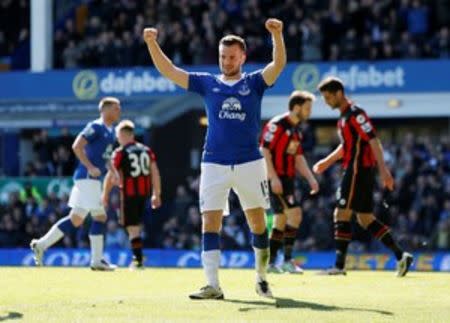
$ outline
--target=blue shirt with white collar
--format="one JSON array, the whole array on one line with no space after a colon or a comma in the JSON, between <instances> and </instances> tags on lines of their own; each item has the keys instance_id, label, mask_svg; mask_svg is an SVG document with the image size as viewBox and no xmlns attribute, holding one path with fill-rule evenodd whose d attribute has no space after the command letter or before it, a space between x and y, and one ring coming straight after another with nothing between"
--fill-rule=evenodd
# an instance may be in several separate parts
<instances>
[{"instance_id":1,"label":"blue shirt with white collar","mask_svg":"<svg viewBox=\"0 0 450 323\"><path fill-rule=\"evenodd\" d=\"M74 180L87 179L100 179L107 173L107 163L110 159L112 153L115 140L114 127L107 127L103 122L101 118L99 118L87 124L85 128L80 133L87 142L85 149L86 155L90 162L101 171L102 175L101 177L95 178L90 177L86 168L80 161L75 170L73 178Z\"/></svg>"},{"instance_id":2,"label":"blue shirt with white collar","mask_svg":"<svg viewBox=\"0 0 450 323\"><path fill-rule=\"evenodd\" d=\"M259 70L248 74L243 72L242 78L235 83L230 85L220 79L220 76L207 73L189 73L189 83L188 90L200 94L204 100L208 121L208 125L202 161L226 165L232 165L244 163L262 158L258 145L258 135L260 131L261 115L261 103L264 92L268 87L262 76L263 71Z\"/></svg>"}]
</instances>

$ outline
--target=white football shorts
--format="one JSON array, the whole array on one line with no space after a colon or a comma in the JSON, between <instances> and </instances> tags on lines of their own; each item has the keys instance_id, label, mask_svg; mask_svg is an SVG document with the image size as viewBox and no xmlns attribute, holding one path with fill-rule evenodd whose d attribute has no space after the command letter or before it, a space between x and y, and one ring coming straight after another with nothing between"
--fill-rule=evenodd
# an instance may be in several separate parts
<instances>
[{"instance_id":1,"label":"white football shorts","mask_svg":"<svg viewBox=\"0 0 450 323\"><path fill-rule=\"evenodd\" d=\"M101 180L85 179L75 180L74 185L71 192L68 204L71 208L79 210L83 210L84 215L90 212L94 216L100 214L105 214L104 208L101 202Z\"/></svg>"},{"instance_id":2,"label":"white football shorts","mask_svg":"<svg viewBox=\"0 0 450 323\"><path fill-rule=\"evenodd\" d=\"M223 165L212 163L201 163L200 190L200 212L215 210L226 210L227 203L230 189L233 189L238 196L243 210L251 209L261 207L265 209L270 208L266 166L264 158L249 162L235 165Z\"/></svg>"}]
</instances>

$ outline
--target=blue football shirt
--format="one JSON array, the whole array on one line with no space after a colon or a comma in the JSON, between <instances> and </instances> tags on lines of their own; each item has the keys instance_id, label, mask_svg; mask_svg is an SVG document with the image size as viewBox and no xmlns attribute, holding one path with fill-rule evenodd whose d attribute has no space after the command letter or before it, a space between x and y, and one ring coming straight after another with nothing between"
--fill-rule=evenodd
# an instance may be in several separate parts
<instances>
[{"instance_id":1,"label":"blue football shirt","mask_svg":"<svg viewBox=\"0 0 450 323\"><path fill-rule=\"evenodd\" d=\"M208 125L202 161L227 165L239 164L262 158L258 145L258 135L260 131L261 115L261 104L263 93L268 87L263 78L260 70L250 73L243 73L242 78L232 85L228 85L221 80L219 76L208 73L189 73L189 83L188 90L200 94L204 100L208 121Z\"/></svg>"},{"instance_id":2,"label":"blue football shirt","mask_svg":"<svg viewBox=\"0 0 450 323\"><path fill-rule=\"evenodd\" d=\"M107 163L110 159L112 153L115 140L114 127L108 128L100 118L99 118L87 124L80 134L88 141L85 147L85 150L87 157L94 166L100 169L102 173L102 177L107 173ZM86 167L79 161L75 170L73 178L75 180L91 178L88 173ZM95 178L100 180L102 178Z\"/></svg>"}]
</instances>

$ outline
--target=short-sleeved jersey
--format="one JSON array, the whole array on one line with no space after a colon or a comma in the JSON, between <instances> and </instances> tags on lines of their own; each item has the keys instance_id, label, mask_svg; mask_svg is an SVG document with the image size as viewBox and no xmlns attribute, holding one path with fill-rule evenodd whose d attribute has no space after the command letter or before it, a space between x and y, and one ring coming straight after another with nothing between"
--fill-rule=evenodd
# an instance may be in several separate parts
<instances>
[{"instance_id":1,"label":"short-sleeved jersey","mask_svg":"<svg viewBox=\"0 0 450 323\"><path fill-rule=\"evenodd\" d=\"M350 166L355 168L360 167L368 168L376 166L376 160L369 143L371 139L376 137L375 129L369 118L364 110L354 105L350 105L342 114L337 123L338 131L339 136L343 145L343 156L342 165L344 169Z\"/></svg>"},{"instance_id":2,"label":"short-sleeved jersey","mask_svg":"<svg viewBox=\"0 0 450 323\"><path fill-rule=\"evenodd\" d=\"M189 85L188 90L200 94L204 99L208 121L208 125L203 154L203 162L208 162L229 165L244 163L258 159L262 157L258 147L258 135L260 130L261 114L261 104L263 93L268 87L263 78L260 70L248 74L243 73L242 78L233 85L228 85L222 81L219 76L207 73L189 73Z\"/></svg>"},{"instance_id":3,"label":"short-sleeved jersey","mask_svg":"<svg viewBox=\"0 0 450 323\"><path fill-rule=\"evenodd\" d=\"M270 150L272 157L274 168L278 176L283 176L294 177L296 173L295 168L295 157L303 154L303 150L301 144L302 135L298 124L294 124L289 118L289 114L282 114L271 119L264 127L262 133L260 142L261 146Z\"/></svg>"},{"instance_id":4,"label":"short-sleeved jersey","mask_svg":"<svg viewBox=\"0 0 450 323\"><path fill-rule=\"evenodd\" d=\"M152 187L151 176L151 163L156 161L156 157L152 150L147 146L137 142L133 142L121 147L115 149L112 156L112 164L119 172L121 181L120 186L122 192L126 198L132 198L136 197L143 198L150 196Z\"/></svg>"},{"instance_id":5,"label":"short-sleeved jersey","mask_svg":"<svg viewBox=\"0 0 450 323\"><path fill-rule=\"evenodd\" d=\"M107 171L107 163L110 159L115 139L115 135L113 127L108 128L100 118L87 124L85 128L80 133L83 138L86 139L87 143L85 147L85 152L87 157L92 164L100 170L103 177ZM86 167L79 161L73 176L74 180L85 179L89 178L94 179L100 179L102 178L91 178L88 173Z\"/></svg>"}]
</instances>

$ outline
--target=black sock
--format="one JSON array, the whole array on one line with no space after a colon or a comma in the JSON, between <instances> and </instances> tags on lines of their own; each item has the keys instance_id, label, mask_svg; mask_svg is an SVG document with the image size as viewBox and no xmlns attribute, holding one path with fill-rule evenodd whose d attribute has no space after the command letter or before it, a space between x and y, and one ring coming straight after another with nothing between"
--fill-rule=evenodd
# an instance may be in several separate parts
<instances>
[{"instance_id":1,"label":"black sock","mask_svg":"<svg viewBox=\"0 0 450 323\"><path fill-rule=\"evenodd\" d=\"M346 256L349 243L350 243L352 234L351 229L351 225L349 221L338 221L334 223L335 231L335 242L336 256L335 267L339 269L344 269L345 265Z\"/></svg>"},{"instance_id":2,"label":"black sock","mask_svg":"<svg viewBox=\"0 0 450 323\"><path fill-rule=\"evenodd\" d=\"M287 225L285 230L284 241L284 261L287 262L291 260L292 258L292 253L297 233L297 228Z\"/></svg>"},{"instance_id":3,"label":"black sock","mask_svg":"<svg viewBox=\"0 0 450 323\"><path fill-rule=\"evenodd\" d=\"M283 245L283 242L284 232L279 230L275 228L273 228L271 234L269 242L270 246L270 255L269 264L273 264L275 263L278 251Z\"/></svg>"},{"instance_id":4,"label":"black sock","mask_svg":"<svg viewBox=\"0 0 450 323\"><path fill-rule=\"evenodd\" d=\"M143 258L142 247L143 249L143 243L142 238L138 237L136 238L131 239L131 245L133 256L133 258L139 263L137 264L142 264Z\"/></svg>"},{"instance_id":5,"label":"black sock","mask_svg":"<svg viewBox=\"0 0 450 323\"><path fill-rule=\"evenodd\" d=\"M389 227L377 220L375 220L366 228L373 236L379 240L388 248L394 253L397 260L401 259L403 251L397 244L394 240L390 231Z\"/></svg>"}]
</instances>

